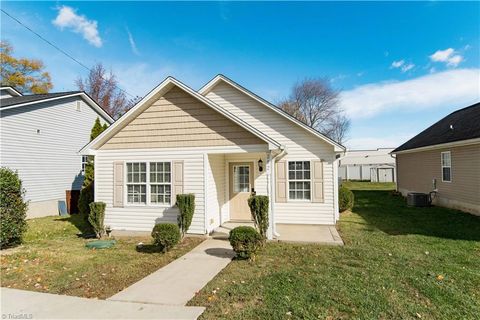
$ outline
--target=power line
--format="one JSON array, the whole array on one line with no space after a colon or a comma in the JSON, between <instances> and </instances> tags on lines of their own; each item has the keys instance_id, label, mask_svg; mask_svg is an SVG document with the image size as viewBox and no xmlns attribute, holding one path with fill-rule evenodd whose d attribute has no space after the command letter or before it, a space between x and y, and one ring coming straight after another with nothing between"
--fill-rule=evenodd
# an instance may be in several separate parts
<instances>
[{"instance_id":1,"label":"power line","mask_svg":"<svg viewBox=\"0 0 480 320\"><path fill-rule=\"evenodd\" d=\"M19 24L31 32L39 38L63 54L90 72L92 72L92 70L87 66L77 59L44 37L29 27L13 16L7 12L2 8L0 10L6 15ZM133 98L137 97L129 93L125 90L116 85L117 89L118 89ZM102 79L106 81L107 80L102 77Z\"/></svg>"}]
</instances>

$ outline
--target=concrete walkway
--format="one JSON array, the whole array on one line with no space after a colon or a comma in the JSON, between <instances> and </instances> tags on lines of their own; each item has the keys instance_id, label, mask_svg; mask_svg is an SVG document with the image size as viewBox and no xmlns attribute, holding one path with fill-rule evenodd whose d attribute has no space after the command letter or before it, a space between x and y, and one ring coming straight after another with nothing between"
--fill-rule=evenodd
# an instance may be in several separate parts
<instances>
[{"instance_id":1,"label":"concrete walkway","mask_svg":"<svg viewBox=\"0 0 480 320\"><path fill-rule=\"evenodd\" d=\"M276 230L279 234L276 240L281 242L304 243L312 243L330 245L342 245L344 244L335 226L323 225L314 225L292 224L276 224Z\"/></svg>"},{"instance_id":2,"label":"concrete walkway","mask_svg":"<svg viewBox=\"0 0 480 320\"><path fill-rule=\"evenodd\" d=\"M111 301L123 301L183 306L216 275L225 267L229 264L234 255L234 253L228 241L212 239L208 239L188 253L153 273L108 299Z\"/></svg>"},{"instance_id":3,"label":"concrete walkway","mask_svg":"<svg viewBox=\"0 0 480 320\"><path fill-rule=\"evenodd\" d=\"M100 300L28 291L5 288L0 288L1 300L1 315L2 319L146 319L193 320L198 318L206 308L203 307L168 306L162 305L124 302Z\"/></svg>"}]
</instances>

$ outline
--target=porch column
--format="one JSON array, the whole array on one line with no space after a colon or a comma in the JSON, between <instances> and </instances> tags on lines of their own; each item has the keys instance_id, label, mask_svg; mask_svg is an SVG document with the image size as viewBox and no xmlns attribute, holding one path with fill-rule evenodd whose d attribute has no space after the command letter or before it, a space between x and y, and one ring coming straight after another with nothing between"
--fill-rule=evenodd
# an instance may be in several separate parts
<instances>
[{"instance_id":1,"label":"porch column","mask_svg":"<svg viewBox=\"0 0 480 320\"><path fill-rule=\"evenodd\" d=\"M271 151L268 151L267 156L266 166L267 184L267 193L269 200L268 216L269 220L269 226L267 230L267 238L271 240L273 237L274 224L273 209L274 193L273 191L274 167L272 159Z\"/></svg>"}]
</instances>

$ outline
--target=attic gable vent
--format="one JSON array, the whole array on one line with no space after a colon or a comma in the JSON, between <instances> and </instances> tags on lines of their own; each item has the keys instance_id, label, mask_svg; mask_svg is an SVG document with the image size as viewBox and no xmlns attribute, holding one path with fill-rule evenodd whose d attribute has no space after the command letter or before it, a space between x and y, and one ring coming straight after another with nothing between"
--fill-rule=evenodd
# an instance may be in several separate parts
<instances>
[{"instance_id":1,"label":"attic gable vent","mask_svg":"<svg viewBox=\"0 0 480 320\"><path fill-rule=\"evenodd\" d=\"M81 102L80 101L76 101L76 111L81 111Z\"/></svg>"}]
</instances>

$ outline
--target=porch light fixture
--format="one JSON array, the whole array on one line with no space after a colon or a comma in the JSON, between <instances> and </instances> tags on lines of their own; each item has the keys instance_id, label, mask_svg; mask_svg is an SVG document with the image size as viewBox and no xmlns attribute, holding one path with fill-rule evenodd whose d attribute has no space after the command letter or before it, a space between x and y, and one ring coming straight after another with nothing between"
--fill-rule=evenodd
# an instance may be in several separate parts
<instances>
[{"instance_id":1,"label":"porch light fixture","mask_svg":"<svg viewBox=\"0 0 480 320\"><path fill-rule=\"evenodd\" d=\"M259 159L258 162L258 166L259 172L262 172L263 170L263 163L262 159Z\"/></svg>"}]
</instances>

